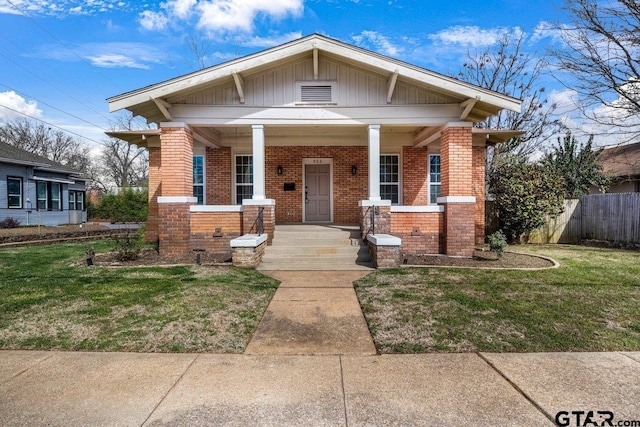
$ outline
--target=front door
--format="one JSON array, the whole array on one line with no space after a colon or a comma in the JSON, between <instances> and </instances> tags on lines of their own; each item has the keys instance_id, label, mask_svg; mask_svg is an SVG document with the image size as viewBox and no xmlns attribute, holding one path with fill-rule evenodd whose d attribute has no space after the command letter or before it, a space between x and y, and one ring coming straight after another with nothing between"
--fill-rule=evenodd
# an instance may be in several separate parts
<instances>
[{"instance_id":1,"label":"front door","mask_svg":"<svg viewBox=\"0 0 640 427\"><path fill-rule=\"evenodd\" d=\"M305 166L305 222L331 222L331 189L330 164L309 164Z\"/></svg>"}]
</instances>

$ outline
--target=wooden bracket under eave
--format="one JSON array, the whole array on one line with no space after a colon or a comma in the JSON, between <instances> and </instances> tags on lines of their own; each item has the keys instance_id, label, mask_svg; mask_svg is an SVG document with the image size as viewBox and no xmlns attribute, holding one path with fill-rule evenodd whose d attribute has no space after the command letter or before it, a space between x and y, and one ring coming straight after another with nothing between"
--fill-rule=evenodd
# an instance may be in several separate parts
<instances>
[{"instance_id":1,"label":"wooden bracket under eave","mask_svg":"<svg viewBox=\"0 0 640 427\"><path fill-rule=\"evenodd\" d=\"M245 99L243 85L244 87L244 82L242 78L237 72L233 72L232 74L241 104L245 104Z\"/></svg>"},{"instance_id":2,"label":"wooden bracket under eave","mask_svg":"<svg viewBox=\"0 0 640 427\"><path fill-rule=\"evenodd\" d=\"M171 121L173 120L171 115L169 111L170 108L172 108L172 104L160 98L156 98L150 97L150 98L154 103L167 121Z\"/></svg>"}]
</instances>

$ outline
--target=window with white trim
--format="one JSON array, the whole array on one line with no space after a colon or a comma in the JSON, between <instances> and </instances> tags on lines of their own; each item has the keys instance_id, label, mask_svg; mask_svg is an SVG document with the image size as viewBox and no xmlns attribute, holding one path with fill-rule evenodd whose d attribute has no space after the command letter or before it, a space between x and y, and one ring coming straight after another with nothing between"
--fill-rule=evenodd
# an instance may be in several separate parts
<instances>
[{"instance_id":1,"label":"window with white trim","mask_svg":"<svg viewBox=\"0 0 640 427\"><path fill-rule=\"evenodd\" d=\"M22 178L7 177L8 208L22 208L22 200L23 184Z\"/></svg>"},{"instance_id":2,"label":"window with white trim","mask_svg":"<svg viewBox=\"0 0 640 427\"><path fill-rule=\"evenodd\" d=\"M50 210L62 210L61 195L61 184L57 182L50 182Z\"/></svg>"},{"instance_id":3,"label":"window with white trim","mask_svg":"<svg viewBox=\"0 0 640 427\"><path fill-rule=\"evenodd\" d=\"M47 183L44 181L36 181L36 198L37 202L36 205L37 210L47 210L48 206L48 194Z\"/></svg>"},{"instance_id":4,"label":"window with white trim","mask_svg":"<svg viewBox=\"0 0 640 427\"><path fill-rule=\"evenodd\" d=\"M204 179L205 175L204 168L204 156L200 155L194 155L193 158L193 197L197 198L197 204L201 205L205 205L205 186Z\"/></svg>"},{"instance_id":5,"label":"window with white trim","mask_svg":"<svg viewBox=\"0 0 640 427\"><path fill-rule=\"evenodd\" d=\"M252 155L235 155L235 166L236 170L235 175L235 184L236 204L240 205L244 199L251 199L253 195L253 168Z\"/></svg>"},{"instance_id":6,"label":"window with white trim","mask_svg":"<svg viewBox=\"0 0 640 427\"><path fill-rule=\"evenodd\" d=\"M441 191L441 155L434 154L429 156L429 204L437 204L437 198L440 197Z\"/></svg>"},{"instance_id":7,"label":"window with white trim","mask_svg":"<svg viewBox=\"0 0 640 427\"><path fill-rule=\"evenodd\" d=\"M393 205L399 205L399 155L380 155L380 196L382 200L390 200Z\"/></svg>"},{"instance_id":8,"label":"window with white trim","mask_svg":"<svg viewBox=\"0 0 640 427\"><path fill-rule=\"evenodd\" d=\"M76 210L80 211L84 210L84 192L80 191L73 190L69 190L69 210Z\"/></svg>"}]
</instances>

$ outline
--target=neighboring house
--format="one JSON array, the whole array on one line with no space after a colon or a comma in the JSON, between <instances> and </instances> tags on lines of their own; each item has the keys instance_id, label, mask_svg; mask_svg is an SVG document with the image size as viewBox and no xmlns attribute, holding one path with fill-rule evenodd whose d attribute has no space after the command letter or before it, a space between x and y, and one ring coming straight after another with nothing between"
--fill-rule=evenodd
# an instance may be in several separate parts
<instances>
[{"instance_id":1,"label":"neighboring house","mask_svg":"<svg viewBox=\"0 0 640 427\"><path fill-rule=\"evenodd\" d=\"M635 143L604 149L598 157L598 163L603 166L603 171L612 178L611 184L607 192L614 193L640 192L640 143ZM598 193L598 188L593 188L591 193Z\"/></svg>"},{"instance_id":2,"label":"neighboring house","mask_svg":"<svg viewBox=\"0 0 640 427\"><path fill-rule=\"evenodd\" d=\"M7 144L0 142L0 221L10 217L20 221L21 225L45 225L78 224L86 221L85 202L85 181L79 172L57 163Z\"/></svg>"},{"instance_id":3,"label":"neighboring house","mask_svg":"<svg viewBox=\"0 0 640 427\"><path fill-rule=\"evenodd\" d=\"M473 128L474 124L505 109L519 112L519 100L316 34L267 50L107 99L111 111L126 109L159 125L155 130L108 132L112 136L149 148L149 205L148 238L159 240L161 254L170 257L184 256L196 248L219 254L229 253L229 239L256 231L261 220L271 240L275 223L361 223L363 233L388 234L401 238L403 253L436 253L471 256L475 243L484 241L485 145L505 140L518 133Z\"/></svg>"}]
</instances>

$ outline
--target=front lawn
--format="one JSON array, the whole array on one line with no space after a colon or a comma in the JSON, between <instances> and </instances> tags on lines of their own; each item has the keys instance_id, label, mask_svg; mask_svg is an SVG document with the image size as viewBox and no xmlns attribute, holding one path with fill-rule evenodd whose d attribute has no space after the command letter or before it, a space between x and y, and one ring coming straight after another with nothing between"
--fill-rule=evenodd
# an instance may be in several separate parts
<instances>
[{"instance_id":1,"label":"front lawn","mask_svg":"<svg viewBox=\"0 0 640 427\"><path fill-rule=\"evenodd\" d=\"M449 268L415 268L380 270L356 282L356 291L378 350L383 353L450 352L484 351L499 352L580 351L640 351L640 252L558 245L554 246L526 246L518 249L549 256L560 262L561 268L541 271L474 270Z\"/></svg>"},{"instance_id":2,"label":"front lawn","mask_svg":"<svg viewBox=\"0 0 640 427\"><path fill-rule=\"evenodd\" d=\"M159 352L242 352L277 287L277 281L250 270L244 270L231 267L209 267L199 266L124 268L87 267L82 264L87 243L0 249L0 349L48 349ZM91 242L97 253L112 249L112 241Z\"/></svg>"}]
</instances>

